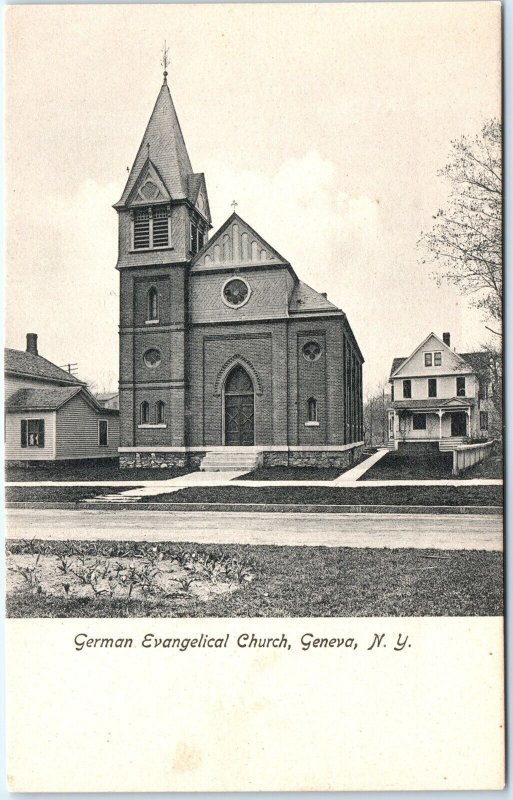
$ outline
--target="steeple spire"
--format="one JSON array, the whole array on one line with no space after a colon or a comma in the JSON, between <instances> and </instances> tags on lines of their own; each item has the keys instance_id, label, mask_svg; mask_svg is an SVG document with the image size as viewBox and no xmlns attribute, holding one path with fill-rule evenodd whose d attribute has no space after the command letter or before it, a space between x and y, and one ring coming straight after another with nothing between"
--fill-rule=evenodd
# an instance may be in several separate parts
<instances>
[{"instance_id":1,"label":"steeple spire","mask_svg":"<svg viewBox=\"0 0 513 800\"><path fill-rule=\"evenodd\" d=\"M169 49L166 45L166 39L162 49L162 55L161 64L164 68L163 75L163 85L167 85L167 78L168 74L167 69L168 63L168 55Z\"/></svg>"}]
</instances>

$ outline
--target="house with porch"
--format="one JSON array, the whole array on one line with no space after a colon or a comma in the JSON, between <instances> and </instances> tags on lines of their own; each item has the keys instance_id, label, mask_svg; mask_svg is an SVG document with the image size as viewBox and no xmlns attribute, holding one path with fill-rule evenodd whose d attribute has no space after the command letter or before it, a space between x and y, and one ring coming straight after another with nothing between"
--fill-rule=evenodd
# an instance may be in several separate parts
<instances>
[{"instance_id":1,"label":"house with porch","mask_svg":"<svg viewBox=\"0 0 513 800\"><path fill-rule=\"evenodd\" d=\"M486 366L486 353L476 353L458 354L451 346L449 333L444 333L442 339L431 332L414 350L409 357L400 357L393 360L390 376L391 390L391 401L388 411L388 443L390 449L397 449L401 443L411 443L430 442L438 445L440 450L450 450L470 439L485 438L489 435L491 405L488 401L490 376Z\"/></svg>"}]
</instances>

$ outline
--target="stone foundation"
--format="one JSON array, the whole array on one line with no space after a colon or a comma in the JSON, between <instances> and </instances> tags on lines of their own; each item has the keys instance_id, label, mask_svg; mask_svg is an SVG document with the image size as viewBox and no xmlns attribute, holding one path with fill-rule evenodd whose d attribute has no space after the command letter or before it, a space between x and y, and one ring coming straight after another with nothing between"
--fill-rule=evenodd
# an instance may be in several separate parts
<instances>
[{"instance_id":1,"label":"stone foundation","mask_svg":"<svg viewBox=\"0 0 513 800\"><path fill-rule=\"evenodd\" d=\"M338 451L334 450L324 451L295 450L287 452L263 452L263 463L264 467L272 467L281 466L318 468L329 467L337 467L344 468L349 466L361 457L363 450L363 446L359 445L347 450Z\"/></svg>"},{"instance_id":2,"label":"stone foundation","mask_svg":"<svg viewBox=\"0 0 513 800\"><path fill-rule=\"evenodd\" d=\"M120 468L125 469L154 468L154 469L176 467L197 467L205 453L147 452L131 452L129 453L120 453L119 458Z\"/></svg>"}]
</instances>

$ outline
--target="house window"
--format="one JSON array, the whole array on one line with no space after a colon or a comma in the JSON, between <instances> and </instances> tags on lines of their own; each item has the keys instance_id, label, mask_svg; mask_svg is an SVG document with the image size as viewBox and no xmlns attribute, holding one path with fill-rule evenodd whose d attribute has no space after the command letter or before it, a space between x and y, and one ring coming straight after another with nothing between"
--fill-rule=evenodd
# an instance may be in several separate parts
<instances>
[{"instance_id":1,"label":"house window","mask_svg":"<svg viewBox=\"0 0 513 800\"><path fill-rule=\"evenodd\" d=\"M442 353L440 352L435 352L434 355L434 365L437 366L441 366L442 362Z\"/></svg>"},{"instance_id":2,"label":"house window","mask_svg":"<svg viewBox=\"0 0 513 800\"><path fill-rule=\"evenodd\" d=\"M134 211L133 218L133 245L134 249L149 249L160 248L169 246L170 238L169 232L170 226L170 210L168 206L156 206L158 207L141 208Z\"/></svg>"},{"instance_id":3,"label":"house window","mask_svg":"<svg viewBox=\"0 0 513 800\"><path fill-rule=\"evenodd\" d=\"M487 430L488 428L488 412L482 411L480 413L480 429L483 430Z\"/></svg>"},{"instance_id":4,"label":"house window","mask_svg":"<svg viewBox=\"0 0 513 800\"><path fill-rule=\"evenodd\" d=\"M318 422L317 413L317 400L313 397L308 399L307 403L308 413L308 422Z\"/></svg>"},{"instance_id":5,"label":"house window","mask_svg":"<svg viewBox=\"0 0 513 800\"><path fill-rule=\"evenodd\" d=\"M405 379L407 380L403 380L403 398L407 399L411 398L411 380L409 379Z\"/></svg>"},{"instance_id":6,"label":"house window","mask_svg":"<svg viewBox=\"0 0 513 800\"><path fill-rule=\"evenodd\" d=\"M394 400L394 382L391 382L391 402L395 401Z\"/></svg>"},{"instance_id":7,"label":"house window","mask_svg":"<svg viewBox=\"0 0 513 800\"><path fill-rule=\"evenodd\" d=\"M143 401L140 406L140 423L144 425L145 424L149 424L150 418L150 409L148 401Z\"/></svg>"},{"instance_id":8,"label":"house window","mask_svg":"<svg viewBox=\"0 0 513 800\"><path fill-rule=\"evenodd\" d=\"M437 397L437 382L436 378L432 378L428 379L428 397Z\"/></svg>"},{"instance_id":9,"label":"house window","mask_svg":"<svg viewBox=\"0 0 513 800\"><path fill-rule=\"evenodd\" d=\"M479 385L479 399L483 400L487 400L488 398L488 383L486 382L480 382Z\"/></svg>"},{"instance_id":10,"label":"house window","mask_svg":"<svg viewBox=\"0 0 513 800\"><path fill-rule=\"evenodd\" d=\"M426 430L426 414L413 414L413 430Z\"/></svg>"},{"instance_id":11,"label":"house window","mask_svg":"<svg viewBox=\"0 0 513 800\"><path fill-rule=\"evenodd\" d=\"M456 395L459 397L465 397L466 394L465 377L457 377L456 382Z\"/></svg>"},{"instance_id":12,"label":"house window","mask_svg":"<svg viewBox=\"0 0 513 800\"><path fill-rule=\"evenodd\" d=\"M155 407L155 418L156 424L165 424L165 403L162 401L157 401Z\"/></svg>"},{"instance_id":13,"label":"house window","mask_svg":"<svg viewBox=\"0 0 513 800\"><path fill-rule=\"evenodd\" d=\"M159 316L158 290L153 286L148 292L148 312L147 321L157 321Z\"/></svg>"},{"instance_id":14,"label":"house window","mask_svg":"<svg viewBox=\"0 0 513 800\"><path fill-rule=\"evenodd\" d=\"M431 367L432 365L432 353L427 353L427 351L424 355L425 366L427 367Z\"/></svg>"},{"instance_id":15,"label":"house window","mask_svg":"<svg viewBox=\"0 0 513 800\"><path fill-rule=\"evenodd\" d=\"M21 448L31 447L44 448L45 444L45 440L44 436L45 432L45 424L43 419L30 419L26 420L21 420Z\"/></svg>"},{"instance_id":16,"label":"house window","mask_svg":"<svg viewBox=\"0 0 513 800\"><path fill-rule=\"evenodd\" d=\"M102 447L108 447L108 420L98 420L98 445Z\"/></svg>"}]
</instances>

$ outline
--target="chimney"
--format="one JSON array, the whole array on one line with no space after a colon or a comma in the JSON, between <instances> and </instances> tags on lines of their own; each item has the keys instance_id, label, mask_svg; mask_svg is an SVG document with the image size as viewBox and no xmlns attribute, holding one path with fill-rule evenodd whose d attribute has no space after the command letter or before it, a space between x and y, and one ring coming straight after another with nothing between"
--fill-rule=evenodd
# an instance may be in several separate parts
<instances>
[{"instance_id":1,"label":"chimney","mask_svg":"<svg viewBox=\"0 0 513 800\"><path fill-rule=\"evenodd\" d=\"M327 293L325 292L320 292L321 296L325 299L327 299Z\"/></svg>"},{"instance_id":2,"label":"chimney","mask_svg":"<svg viewBox=\"0 0 513 800\"><path fill-rule=\"evenodd\" d=\"M37 339L37 334L33 333L27 333L26 338L26 352L38 356Z\"/></svg>"},{"instance_id":3,"label":"chimney","mask_svg":"<svg viewBox=\"0 0 513 800\"><path fill-rule=\"evenodd\" d=\"M444 332L443 335L443 340L444 344L450 347L450 338L451 340L450 333L448 332Z\"/></svg>"}]
</instances>

